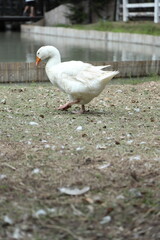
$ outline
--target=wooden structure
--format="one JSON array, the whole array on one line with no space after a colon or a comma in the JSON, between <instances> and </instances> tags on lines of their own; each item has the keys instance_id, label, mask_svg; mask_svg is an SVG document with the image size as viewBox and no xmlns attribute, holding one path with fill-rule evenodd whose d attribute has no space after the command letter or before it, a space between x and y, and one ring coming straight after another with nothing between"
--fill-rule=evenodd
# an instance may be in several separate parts
<instances>
[{"instance_id":1,"label":"wooden structure","mask_svg":"<svg viewBox=\"0 0 160 240\"><path fill-rule=\"evenodd\" d=\"M37 67L36 68L35 63L26 63L22 62L16 63L12 62L14 63L0 63L0 83L22 83L41 82L45 82L49 81L46 75L44 67L46 65L42 62L41 65ZM160 60L156 60L158 61L135 61L113 62L95 62L92 64L97 65L106 65L110 64L112 66L109 70L119 70L120 73L115 77L121 78L130 77L140 77L154 75L160 75Z\"/></svg>"},{"instance_id":2,"label":"wooden structure","mask_svg":"<svg viewBox=\"0 0 160 240\"><path fill-rule=\"evenodd\" d=\"M0 31L3 30L7 29L6 28L18 30L20 29L20 25L25 22L30 21L35 22L43 18L43 12L45 4L44 4L43 0L40 0L36 1L36 17L23 16L24 4L25 3L24 0L0 0Z\"/></svg>"},{"instance_id":3,"label":"wooden structure","mask_svg":"<svg viewBox=\"0 0 160 240\"><path fill-rule=\"evenodd\" d=\"M130 18L137 17L151 17L154 19L154 23L159 23L160 21L160 0L151 0L151 2L145 1L133 1L135 2L128 0L123 0L123 21L125 22L129 20Z\"/></svg>"},{"instance_id":4,"label":"wooden structure","mask_svg":"<svg viewBox=\"0 0 160 240\"><path fill-rule=\"evenodd\" d=\"M0 22L21 22L32 21L34 22L39 20L43 18L43 16L37 16L33 17L25 16L0 16Z\"/></svg>"}]
</instances>

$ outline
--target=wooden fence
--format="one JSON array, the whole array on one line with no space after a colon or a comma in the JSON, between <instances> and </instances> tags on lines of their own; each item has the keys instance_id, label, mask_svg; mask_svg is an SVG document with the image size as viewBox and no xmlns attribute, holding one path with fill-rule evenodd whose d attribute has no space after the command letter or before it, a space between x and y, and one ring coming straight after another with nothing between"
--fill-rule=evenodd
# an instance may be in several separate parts
<instances>
[{"instance_id":1,"label":"wooden fence","mask_svg":"<svg viewBox=\"0 0 160 240\"><path fill-rule=\"evenodd\" d=\"M36 68L35 63L0 63L0 83L20 83L39 82L43 82L48 81L48 79L46 75L44 67L44 63L42 63L37 67ZM106 65L110 64L112 66L108 69L110 70L119 70L120 73L115 77L117 77L121 78L134 77L139 77L153 75L160 75L160 60L156 60L158 61L136 61L114 62L95 62L91 64L98 65Z\"/></svg>"}]
</instances>

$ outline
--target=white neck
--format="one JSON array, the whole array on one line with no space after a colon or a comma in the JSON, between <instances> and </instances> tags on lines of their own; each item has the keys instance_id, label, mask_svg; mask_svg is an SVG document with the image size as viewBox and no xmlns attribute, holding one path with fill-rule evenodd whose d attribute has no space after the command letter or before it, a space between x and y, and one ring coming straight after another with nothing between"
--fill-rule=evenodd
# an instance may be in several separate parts
<instances>
[{"instance_id":1,"label":"white neck","mask_svg":"<svg viewBox=\"0 0 160 240\"><path fill-rule=\"evenodd\" d=\"M46 69L47 69L53 66L54 65L55 65L61 62L61 59L60 54L56 54L55 56L51 56L48 60L46 65Z\"/></svg>"}]
</instances>

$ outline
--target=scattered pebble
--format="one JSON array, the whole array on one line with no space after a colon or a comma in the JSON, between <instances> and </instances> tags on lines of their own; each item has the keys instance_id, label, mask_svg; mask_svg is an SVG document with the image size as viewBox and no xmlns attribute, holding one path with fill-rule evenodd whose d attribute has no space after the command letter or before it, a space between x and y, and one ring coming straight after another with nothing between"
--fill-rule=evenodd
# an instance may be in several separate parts
<instances>
[{"instance_id":1,"label":"scattered pebble","mask_svg":"<svg viewBox=\"0 0 160 240\"><path fill-rule=\"evenodd\" d=\"M109 216L102 217L104 218L100 221L100 224L105 224L110 222L111 220L111 216L107 215Z\"/></svg>"},{"instance_id":2,"label":"scattered pebble","mask_svg":"<svg viewBox=\"0 0 160 240\"><path fill-rule=\"evenodd\" d=\"M105 150L107 147L105 145L101 144L97 144L96 147L96 149Z\"/></svg>"},{"instance_id":3,"label":"scattered pebble","mask_svg":"<svg viewBox=\"0 0 160 240\"><path fill-rule=\"evenodd\" d=\"M140 155L135 155L137 156L131 156L129 159L130 161L139 160L141 159Z\"/></svg>"},{"instance_id":4,"label":"scattered pebble","mask_svg":"<svg viewBox=\"0 0 160 240\"><path fill-rule=\"evenodd\" d=\"M2 180L7 178L7 175L3 174L0 174L0 180Z\"/></svg>"},{"instance_id":5,"label":"scattered pebble","mask_svg":"<svg viewBox=\"0 0 160 240\"><path fill-rule=\"evenodd\" d=\"M144 165L147 169L151 169L152 168L152 164L150 163L146 163L148 162L144 163Z\"/></svg>"},{"instance_id":6,"label":"scattered pebble","mask_svg":"<svg viewBox=\"0 0 160 240\"><path fill-rule=\"evenodd\" d=\"M31 141L27 141L27 144L30 145L33 143Z\"/></svg>"},{"instance_id":7,"label":"scattered pebble","mask_svg":"<svg viewBox=\"0 0 160 240\"><path fill-rule=\"evenodd\" d=\"M83 129L83 127L82 126L78 126L76 129L76 131L82 131Z\"/></svg>"},{"instance_id":8,"label":"scattered pebble","mask_svg":"<svg viewBox=\"0 0 160 240\"><path fill-rule=\"evenodd\" d=\"M43 209L41 209L37 210L34 214L34 217L38 217L37 218L40 216L44 216L48 213Z\"/></svg>"},{"instance_id":9,"label":"scattered pebble","mask_svg":"<svg viewBox=\"0 0 160 240\"><path fill-rule=\"evenodd\" d=\"M135 113L136 112L140 112L140 109L138 108L134 108Z\"/></svg>"},{"instance_id":10,"label":"scattered pebble","mask_svg":"<svg viewBox=\"0 0 160 240\"><path fill-rule=\"evenodd\" d=\"M51 148L53 150L55 150L56 146L54 145L52 145Z\"/></svg>"},{"instance_id":11,"label":"scattered pebble","mask_svg":"<svg viewBox=\"0 0 160 240\"><path fill-rule=\"evenodd\" d=\"M50 213L55 213L56 212L56 208L47 208L47 212Z\"/></svg>"},{"instance_id":12,"label":"scattered pebble","mask_svg":"<svg viewBox=\"0 0 160 240\"><path fill-rule=\"evenodd\" d=\"M86 147L78 147L77 146L76 151L81 151Z\"/></svg>"},{"instance_id":13,"label":"scattered pebble","mask_svg":"<svg viewBox=\"0 0 160 240\"><path fill-rule=\"evenodd\" d=\"M104 169L110 167L112 165L109 163L105 164L104 164L98 167L98 169Z\"/></svg>"},{"instance_id":14,"label":"scattered pebble","mask_svg":"<svg viewBox=\"0 0 160 240\"><path fill-rule=\"evenodd\" d=\"M13 239L22 239L22 237L23 237L20 229L19 228L15 228L12 236Z\"/></svg>"},{"instance_id":15,"label":"scattered pebble","mask_svg":"<svg viewBox=\"0 0 160 240\"><path fill-rule=\"evenodd\" d=\"M115 198L119 200L120 199L125 199L125 198L122 194L120 195L119 195Z\"/></svg>"},{"instance_id":16,"label":"scattered pebble","mask_svg":"<svg viewBox=\"0 0 160 240\"><path fill-rule=\"evenodd\" d=\"M133 143L133 140L129 140L128 139L127 144L129 144L129 145Z\"/></svg>"},{"instance_id":17,"label":"scattered pebble","mask_svg":"<svg viewBox=\"0 0 160 240\"><path fill-rule=\"evenodd\" d=\"M30 123L29 121L29 125L34 126L38 126L39 124L35 122L31 121Z\"/></svg>"},{"instance_id":18,"label":"scattered pebble","mask_svg":"<svg viewBox=\"0 0 160 240\"><path fill-rule=\"evenodd\" d=\"M33 168L32 174L36 174L40 173L41 170L39 168L35 168L34 170Z\"/></svg>"},{"instance_id":19,"label":"scattered pebble","mask_svg":"<svg viewBox=\"0 0 160 240\"><path fill-rule=\"evenodd\" d=\"M0 103L2 104L6 104L6 99L2 99Z\"/></svg>"},{"instance_id":20,"label":"scattered pebble","mask_svg":"<svg viewBox=\"0 0 160 240\"><path fill-rule=\"evenodd\" d=\"M142 196L141 192L137 189L135 188L130 189L129 191L133 197L142 197Z\"/></svg>"},{"instance_id":21,"label":"scattered pebble","mask_svg":"<svg viewBox=\"0 0 160 240\"><path fill-rule=\"evenodd\" d=\"M125 135L129 138L132 137L132 134L128 133Z\"/></svg>"},{"instance_id":22,"label":"scattered pebble","mask_svg":"<svg viewBox=\"0 0 160 240\"><path fill-rule=\"evenodd\" d=\"M11 225L15 222L8 216L6 214L3 219L4 223Z\"/></svg>"},{"instance_id":23,"label":"scattered pebble","mask_svg":"<svg viewBox=\"0 0 160 240\"><path fill-rule=\"evenodd\" d=\"M116 93L120 93L124 92L120 89L116 90Z\"/></svg>"},{"instance_id":24,"label":"scattered pebble","mask_svg":"<svg viewBox=\"0 0 160 240\"><path fill-rule=\"evenodd\" d=\"M45 144L44 147L46 148L50 148L50 145L49 144Z\"/></svg>"},{"instance_id":25,"label":"scattered pebble","mask_svg":"<svg viewBox=\"0 0 160 240\"><path fill-rule=\"evenodd\" d=\"M152 160L160 162L160 158L155 158Z\"/></svg>"},{"instance_id":26,"label":"scattered pebble","mask_svg":"<svg viewBox=\"0 0 160 240\"><path fill-rule=\"evenodd\" d=\"M86 186L88 187L81 188L83 189L73 188L65 187L59 188L59 190L62 194L63 193L70 195L81 195L89 191L90 189L90 187Z\"/></svg>"},{"instance_id":27,"label":"scattered pebble","mask_svg":"<svg viewBox=\"0 0 160 240\"><path fill-rule=\"evenodd\" d=\"M102 121L101 120L96 123L98 124L102 124Z\"/></svg>"}]
</instances>

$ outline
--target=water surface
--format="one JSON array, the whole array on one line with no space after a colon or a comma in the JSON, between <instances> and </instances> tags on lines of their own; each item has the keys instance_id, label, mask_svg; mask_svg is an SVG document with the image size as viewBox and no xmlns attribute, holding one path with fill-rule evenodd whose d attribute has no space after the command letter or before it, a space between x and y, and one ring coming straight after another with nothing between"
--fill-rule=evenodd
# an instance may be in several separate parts
<instances>
[{"instance_id":1,"label":"water surface","mask_svg":"<svg viewBox=\"0 0 160 240\"><path fill-rule=\"evenodd\" d=\"M78 39L74 38L68 38L34 34L23 33L7 31L5 32L0 32L0 62L34 62L35 58L36 50L43 45L52 45L58 48L60 52L62 57L62 61L75 60L81 60L86 62L93 61L127 61L150 60L160 60L160 49L159 47L144 45L124 43L122 42L113 42L109 41L107 42L103 41Z\"/></svg>"}]
</instances>

